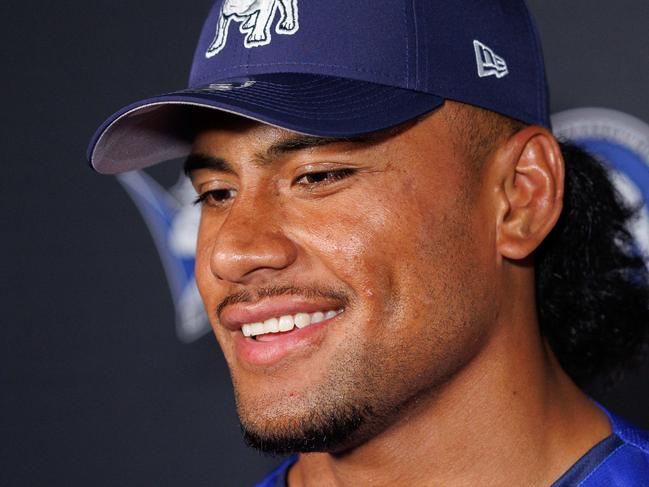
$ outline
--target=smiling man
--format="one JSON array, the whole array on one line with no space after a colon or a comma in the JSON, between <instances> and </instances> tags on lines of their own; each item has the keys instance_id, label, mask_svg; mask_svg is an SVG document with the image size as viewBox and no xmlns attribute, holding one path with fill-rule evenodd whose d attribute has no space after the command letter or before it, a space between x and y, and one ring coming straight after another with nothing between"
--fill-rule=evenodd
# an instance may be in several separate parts
<instances>
[{"instance_id":1,"label":"smiling man","mask_svg":"<svg viewBox=\"0 0 649 487\"><path fill-rule=\"evenodd\" d=\"M550 131L545 75L538 40L526 6L517 0L328 2L260 2L217 2L207 20L197 48L188 89L135 103L110 117L90 144L90 161L99 172L115 173L182 156L202 209L196 256L196 279L207 313L231 371L242 428L249 445L278 454L296 453L260 485L531 485L546 486L645 485L649 477L649 437L590 400L578 387L616 371L640 350L649 326L647 270L624 225L632 213L621 205L601 166L577 148L557 142ZM263 42L250 43L250 32L266 32ZM259 13L226 16L226 7ZM292 29L281 27L290 13Z\"/></svg>"}]
</instances>

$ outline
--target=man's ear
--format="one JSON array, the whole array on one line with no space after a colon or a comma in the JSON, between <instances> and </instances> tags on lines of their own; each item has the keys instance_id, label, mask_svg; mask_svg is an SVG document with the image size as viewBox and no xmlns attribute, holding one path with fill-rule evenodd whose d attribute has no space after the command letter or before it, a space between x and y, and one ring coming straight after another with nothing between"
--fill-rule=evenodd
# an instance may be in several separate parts
<instances>
[{"instance_id":1,"label":"man's ear","mask_svg":"<svg viewBox=\"0 0 649 487\"><path fill-rule=\"evenodd\" d=\"M520 260L529 256L540 244L556 224L562 210L565 168L563 158L558 143L551 133L542 127L531 126L513 135L496 154L493 169L497 171L498 216L496 234L497 250L502 257L514 260Z\"/></svg>"}]
</instances>

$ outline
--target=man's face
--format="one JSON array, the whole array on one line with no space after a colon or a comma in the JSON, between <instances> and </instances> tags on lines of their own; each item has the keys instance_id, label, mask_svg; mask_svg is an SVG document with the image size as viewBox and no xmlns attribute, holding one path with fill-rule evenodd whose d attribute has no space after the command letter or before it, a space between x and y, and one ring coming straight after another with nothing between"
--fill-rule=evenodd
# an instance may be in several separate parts
<instances>
[{"instance_id":1,"label":"man's face","mask_svg":"<svg viewBox=\"0 0 649 487\"><path fill-rule=\"evenodd\" d=\"M231 371L240 418L246 434L256 447L278 451L341 451L380 433L410 406L439 388L476 354L493 320L493 235L478 178L468 175L469 164L457 150L443 117L436 113L398 134L372 141L325 143L263 124L239 120L201 131L193 147L194 158L207 167L192 170L192 181L203 202L196 261L196 280L214 330ZM334 317L294 331L245 337L241 329L243 323L254 323L291 314L335 311Z\"/></svg>"}]
</instances>

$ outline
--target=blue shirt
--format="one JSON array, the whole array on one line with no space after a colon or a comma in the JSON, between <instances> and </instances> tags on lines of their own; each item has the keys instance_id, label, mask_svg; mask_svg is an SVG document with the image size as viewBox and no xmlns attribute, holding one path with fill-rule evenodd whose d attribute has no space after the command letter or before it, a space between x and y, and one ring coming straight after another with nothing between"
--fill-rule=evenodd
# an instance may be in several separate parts
<instances>
[{"instance_id":1,"label":"blue shirt","mask_svg":"<svg viewBox=\"0 0 649 487\"><path fill-rule=\"evenodd\" d=\"M649 487L649 432L639 429L617 416L602 408L608 417L612 427L612 434L593 447L554 483L550 487ZM287 459L256 487L287 487L287 476L289 468L297 461L297 455L293 455Z\"/></svg>"}]
</instances>

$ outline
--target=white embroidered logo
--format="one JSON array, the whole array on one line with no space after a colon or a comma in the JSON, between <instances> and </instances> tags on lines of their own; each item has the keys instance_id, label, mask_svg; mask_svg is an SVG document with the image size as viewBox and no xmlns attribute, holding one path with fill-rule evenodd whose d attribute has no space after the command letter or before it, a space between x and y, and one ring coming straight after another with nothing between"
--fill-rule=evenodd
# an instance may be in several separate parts
<instances>
[{"instance_id":1,"label":"white embroidered logo","mask_svg":"<svg viewBox=\"0 0 649 487\"><path fill-rule=\"evenodd\" d=\"M479 41L475 39L473 42L475 50L477 64L478 70L478 74L481 78L491 76L495 76L500 79L509 73L507 65L504 59L500 56L496 55L494 51Z\"/></svg>"},{"instance_id":2,"label":"white embroidered logo","mask_svg":"<svg viewBox=\"0 0 649 487\"><path fill-rule=\"evenodd\" d=\"M296 33L299 29L298 16L298 0L224 0L221 10L214 39L206 53L207 58L213 57L225 47L227 39L230 22L234 20L240 23L239 30L244 36L244 47L251 48L266 45L271 42L271 26L278 10L280 14L280 19L275 29L278 34L291 35Z\"/></svg>"}]
</instances>

